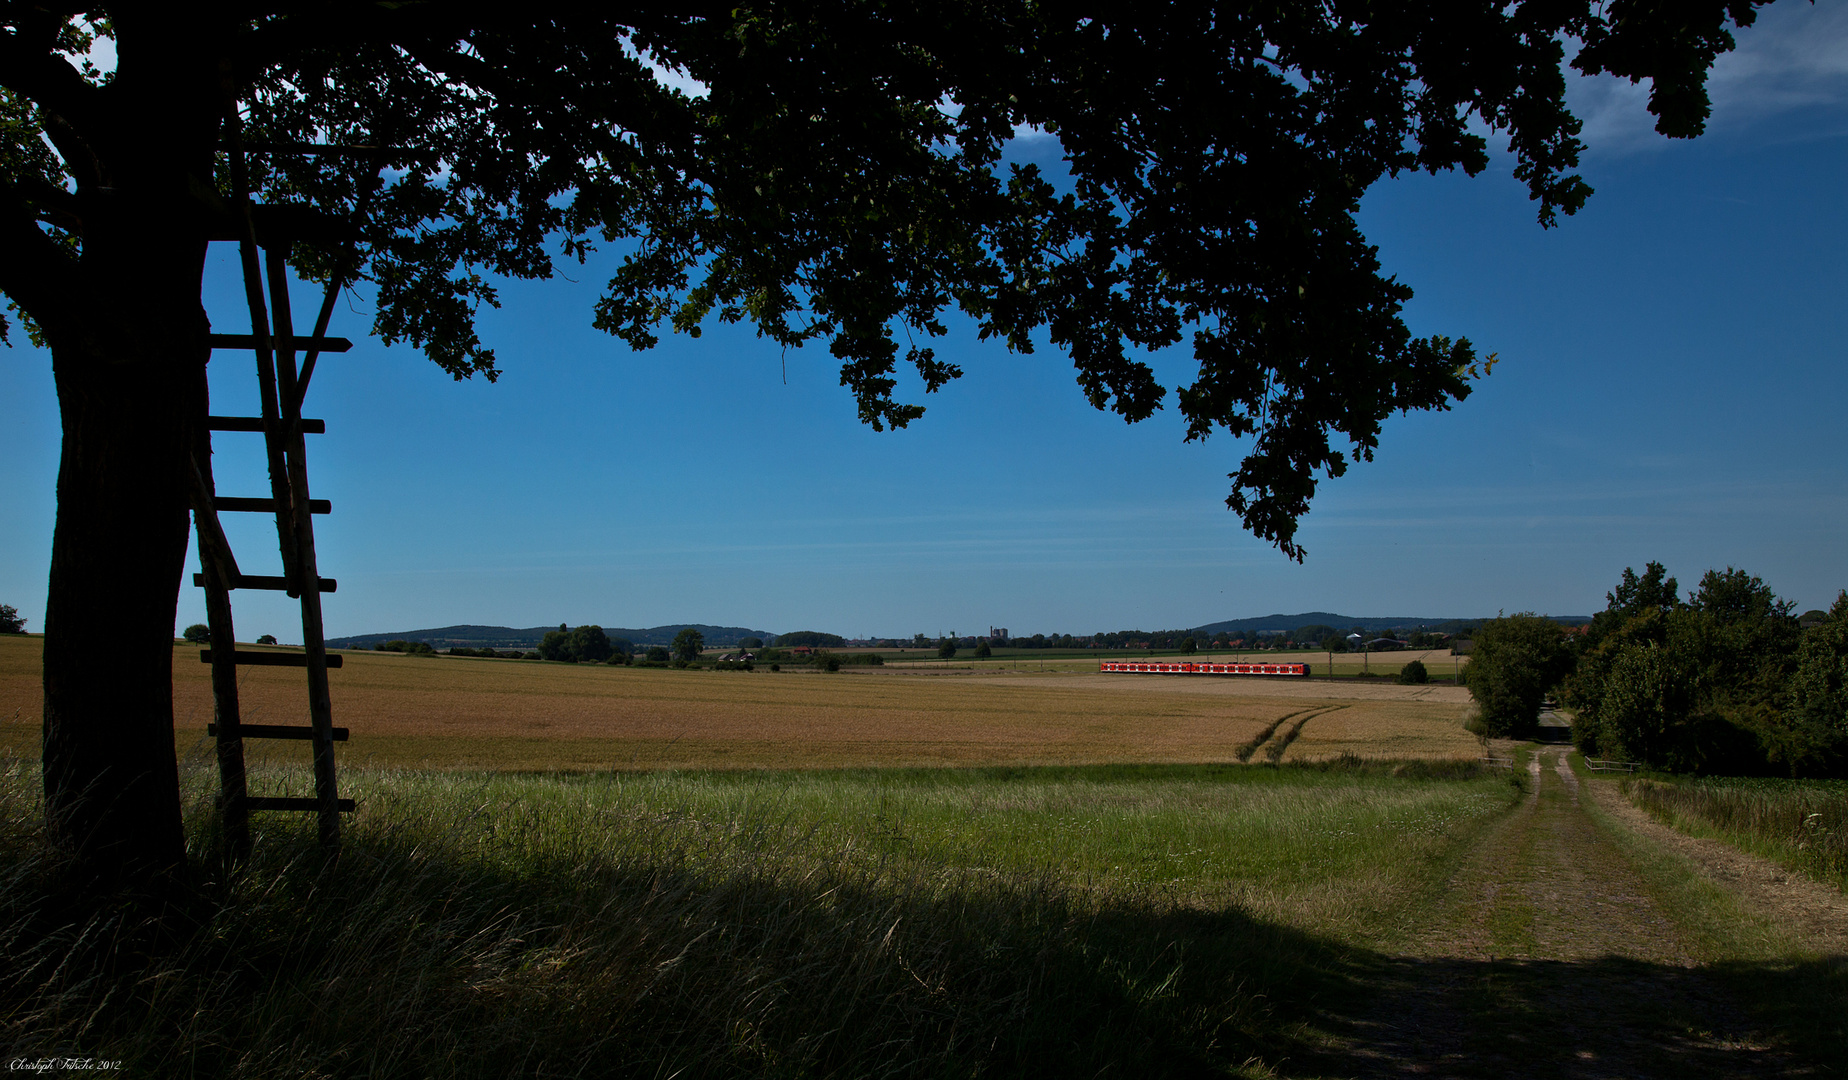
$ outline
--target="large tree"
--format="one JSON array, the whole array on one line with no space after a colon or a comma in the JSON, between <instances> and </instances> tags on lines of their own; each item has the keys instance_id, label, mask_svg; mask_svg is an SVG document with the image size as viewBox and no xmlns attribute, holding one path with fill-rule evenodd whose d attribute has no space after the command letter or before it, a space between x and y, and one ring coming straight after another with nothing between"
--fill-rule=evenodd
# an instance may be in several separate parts
<instances>
[{"instance_id":1,"label":"large tree","mask_svg":"<svg viewBox=\"0 0 1848 1080\"><path fill-rule=\"evenodd\" d=\"M511 7L463 2L57 6L8 0L0 9L0 288L52 358L64 433L45 631L45 784L51 829L96 864L160 868L182 859L172 740L169 647L187 537L190 471L203 457L208 322L199 293L208 240L237 234L242 187L261 205L315 208L334 224L293 244L288 261L309 280L341 275L372 294L378 338L413 343L457 378L497 372L472 320L500 277L541 277L603 245L621 256L594 320L633 348L650 346L663 323L693 335L709 317L749 322L783 346L827 341L867 424L904 426L923 411L894 397L901 358L931 391L960 372L926 345L956 310L1016 350L1048 343L1070 355L1086 398L1134 422L1161 407L1165 394L1138 353L1183 344L1199 359L1198 376L1175 395L1189 437L1245 436L1228 503L1252 530L1299 559L1294 529L1322 476L1372 454L1383 418L1398 410L1443 408L1466 394L1474 356L1467 341L1413 337L1398 315L1411 290L1385 275L1353 219L1367 186L1400 170L1484 169L1488 132L1506 139L1544 225L1582 205L1577 122L1564 107L1563 41L1577 42L1576 67L1649 79L1664 134L1697 134L1706 115L1705 71L1760 0L1677 5L1569 0L1111 5L819 1ZM1008 163L1008 141L1029 124L1060 140L1067 176ZM117 628L110 680L90 678L85 639L98 624ZM114 39L114 71L90 64L94 34Z\"/></svg>"}]
</instances>

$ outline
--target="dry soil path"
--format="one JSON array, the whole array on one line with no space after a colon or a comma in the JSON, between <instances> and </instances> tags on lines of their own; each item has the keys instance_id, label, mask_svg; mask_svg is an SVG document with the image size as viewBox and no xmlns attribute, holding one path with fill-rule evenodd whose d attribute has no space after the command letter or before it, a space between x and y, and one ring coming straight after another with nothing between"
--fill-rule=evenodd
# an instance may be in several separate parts
<instances>
[{"instance_id":1,"label":"dry soil path","mask_svg":"<svg viewBox=\"0 0 1848 1080\"><path fill-rule=\"evenodd\" d=\"M1581 784L1556 748L1540 749L1530 764L1532 789L1521 806L1487 834L1460 867L1434 922L1381 964L1382 994L1355 1015L1328 1017L1340 1037L1333 1057L1302 1066L1320 1075L1503 1077L1754 1077L1823 1075L1779 1046L1778 1034L1755 1021L1733 991L1703 968L1702 939L1638 869L1619 829L1717 867L1708 877L1731 885L1745 906L1796 922L1818 951L1836 951L1848 938L1848 907L1834 890L1789 881L1790 875L1726 845L1689 839L1648 819L1603 780ZM1786 897L1781 908L1766 898Z\"/></svg>"}]
</instances>

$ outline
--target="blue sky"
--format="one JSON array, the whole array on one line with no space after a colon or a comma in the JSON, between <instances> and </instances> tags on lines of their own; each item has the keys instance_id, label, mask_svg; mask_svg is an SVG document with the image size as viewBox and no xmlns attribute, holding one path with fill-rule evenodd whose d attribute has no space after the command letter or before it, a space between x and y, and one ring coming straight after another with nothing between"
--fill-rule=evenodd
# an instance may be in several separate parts
<instances>
[{"instance_id":1,"label":"blue sky","mask_svg":"<svg viewBox=\"0 0 1848 1080\"><path fill-rule=\"evenodd\" d=\"M1781 2L1714 72L1715 120L1704 139L1672 144L1650 133L1640 87L1583 79L1572 90L1591 144L1582 172L1598 191L1581 214L1546 232L1504 165L1480 177L1402 177L1368 193L1361 222L1387 268L1417 290L1406 314L1414 333L1464 335L1503 360L1456 411L1389 420L1377 459L1324 486L1299 535L1310 555L1300 567L1244 533L1222 502L1241 446L1224 437L1186 446L1172 407L1134 427L1087 407L1059 354L1009 355L959 328L938 348L966 370L908 431L877 433L860 426L825 348L780 353L733 327L636 355L588 326L598 278L510 285L480 323L505 372L498 384L453 382L412 350L367 341L364 302L337 310L333 330L359 341L353 353L324 359L307 410L329 424L310 444L312 487L336 509L317 523L323 571L342 583L325 607L330 635L457 624L649 626L683 621L884 636L1008 627L1018 634L1169 627L1282 611L1449 617L1509 611L1595 612L1624 567L1659 559L1689 587L1708 567L1743 566L1803 608L1827 606L1848 576L1848 104L1848 5ZM23 344L0 355L0 423L8 433L0 499L0 597L41 627L59 434L48 357ZM264 491L257 436L218 435L216 466L224 494ZM296 611L282 597L237 594L239 637L301 638ZM232 249L222 244L209 273L207 305L221 330L242 330ZM214 412L255 411L248 359L227 353L213 363ZM253 518L232 526L246 571L273 570L273 533ZM1170 387L1191 375L1184 354L1155 358ZM179 625L204 619L197 592L182 591Z\"/></svg>"}]
</instances>

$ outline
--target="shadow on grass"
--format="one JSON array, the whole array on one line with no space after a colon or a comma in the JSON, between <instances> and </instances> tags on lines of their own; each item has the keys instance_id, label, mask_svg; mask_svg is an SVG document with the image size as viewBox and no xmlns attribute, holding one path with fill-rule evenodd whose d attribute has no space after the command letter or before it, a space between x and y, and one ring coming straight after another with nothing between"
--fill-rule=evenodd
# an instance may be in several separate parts
<instances>
[{"instance_id":1,"label":"shadow on grass","mask_svg":"<svg viewBox=\"0 0 1848 1080\"><path fill-rule=\"evenodd\" d=\"M202 866L191 897L154 915L123 898L75 895L62 886L57 865L16 835L0 872L0 1017L8 1058L67 1056L123 1061L130 1076L1222 1076L1250 1061L1289 1059L1314 1035L1305 1025L1319 997L1357 994L1343 949L1230 911L1198 911L1145 896L1097 900L1050 879L816 860L774 829L733 831L717 859L675 825L641 846L599 855L549 855L542 837L513 865L419 830L354 835L335 867L321 866L305 837L267 837L267 855L238 875L213 880Z\"/></svg>"},{"instance_id":2,"label":"shadow on grass","mask_svg":"<svg viewBox=\"0 0 1848 1080\"><path fill-rule=\"evenodd\" d=\"M1351 998L1324 1013L1320 1022L1331 1043L1282 1066L1287 1076L1626 1077L1734 1077L1835 1075L1848 1064L1848 958L1687 968L1612 957L1586 961L1418 959L1371 956L1351 975L1351 984L1369 987L1369 996Z\"/></svg>"},{"instance_id":3,"label":"shadow on grass","mask_svg":"<svg viewBox=\"0 0 1848 1080\"><path fill-rule=\"evenodd\" d=\"M200 857L189 892L157 913L123 898L73 892L41 844L26 799L0 791L0 1033L9 1059L69 1056L122 1061L129 1076L384 1077L1339 1076L1417 1073L1470 1076L1762 1075L1790 1071L1801 1055L1841 1068L1848 967L1841 963L1723 966L1699 971L1611 959L1582 963L1405 959L1385 956L1250 917L1238 909L1202 910L1155 888L1104 892L1031 871L999 872L817 843L800 824L747 816L709 821L624 807L548 817L528 805L483 806L465 789L406 789L376 799L335 865L322 862L306 822L269 827L252 864L227 875ZM195 851L211 851L210 827L194 823ZM1756 1003L1748 1022L1735 1003Z\"/></svg>"}]
</instances>

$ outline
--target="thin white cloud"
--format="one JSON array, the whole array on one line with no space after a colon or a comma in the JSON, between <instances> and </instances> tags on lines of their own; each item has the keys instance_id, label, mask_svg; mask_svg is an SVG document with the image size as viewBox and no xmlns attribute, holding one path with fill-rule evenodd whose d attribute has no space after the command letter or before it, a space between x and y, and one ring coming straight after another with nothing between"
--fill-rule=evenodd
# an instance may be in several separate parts
<instances>
[{"instance_id":1,"label":"thin white cloud","mask_svg":"<svg viewBox=\"0 0 1848 1080\"><path fill-rule=\"evenodd\" d=\"M1762 11L1755 26L1734 32L1738 47L1718 59L1707 82L1713 108L1709 131L1736 130L1779 113L1810 107L1842 112L1848 120L1848 7L1800 0L1784 0ZM1647 112L1649 86L1606 75L1575 78L1568 87L1568 102L1585 123L1582 139L1595 151L1625 153L1663 146L1668 141L1654 131L1655 118Z\"/></svg>"}]
</instances>

